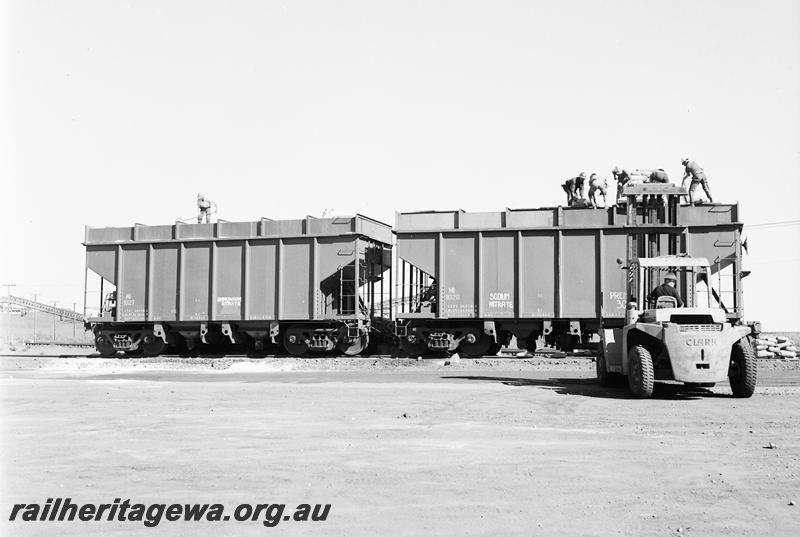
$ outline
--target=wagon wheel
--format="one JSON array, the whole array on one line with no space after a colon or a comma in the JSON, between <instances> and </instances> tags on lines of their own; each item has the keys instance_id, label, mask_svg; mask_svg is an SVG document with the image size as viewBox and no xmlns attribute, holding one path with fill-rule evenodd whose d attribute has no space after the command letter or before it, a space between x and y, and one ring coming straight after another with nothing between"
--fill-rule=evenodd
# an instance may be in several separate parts
<instances>
[{"instance_id":1,"label":"wagon wheel","mask_svg":"<svg viewBox=\"0 0 800 537\"><path fill-rule=\"evenodd\" d=\"M158 337L153 334L147 334L143 336L141 343L141 348L146 356L157 356L165 352L167 348L167 344L159 337Z\"/></svg>"},{"instance_id":2,"label":"wagon wheel","mask_svg":"<svg viewBox=\"0 0 800 537\"><path fill-rule=\"evenodd\" d=\"M308 352L308 347L304 340L300 330L292 327L291 327L283 334L282 341L284 347L288 353L294 356L300 356Z\"/></svg>"},{"instance_id":3,"label":"wagon wheel","mask_svg":"<svg viewBox=\"0 0 800 537\"><path fill-rule=\"evenodd\" d=\"M406 354L410 357L417 357L422 355L428 350L428 346L426 342L422 340L417 340L413 342L409 342L404 338L401 342L401 348L402 352Z\"/></svg>"},{"instance_id":4,"label":"wagon wheel","mask_svg":"<svg viewBox=\"0 0 800 537\"><path fill-rule=\"evenodd\" d=\"M95 344L97 352L101 355L107 357L113 356L117 353L112 344L104 335L97 335L95 339Z\"/></svg>"},{"instance_id":5,"label":"wagon wheel","mask_svg":"<svg viewBox=\"0 0 800 537\"><path fill-rule=\"evenodd\" d=\"M351 342L344 339L339 342L337 346L342 353L348 356L354 356L359 354L365 350L369 343L369 335L365 333Z\"/></svg>"},{"instance_id":6,"label":"wagon wheel","mask_svg":"<svg viewBox=\"0 0 800 537\"><path fill-rule=\"evenodd\" d=\"M460 348L462 352L471 357L481 357L487 354L490 350L494 342L492 338L485 334L478 334L470 333L461 341ZM469 342L468 339L474 339L474 342Z\"/></svg>"}]
</instances>

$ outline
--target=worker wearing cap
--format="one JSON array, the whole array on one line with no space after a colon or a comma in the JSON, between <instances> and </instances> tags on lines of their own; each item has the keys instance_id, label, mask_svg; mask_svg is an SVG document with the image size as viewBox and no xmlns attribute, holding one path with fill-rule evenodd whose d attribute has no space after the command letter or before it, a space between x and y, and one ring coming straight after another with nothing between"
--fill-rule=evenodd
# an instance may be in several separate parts
<instances>
[{"instance_id":1,"label":"worker wearing cap","mask_svg":"<svg viewBox=\"0 0 800 537\"><path fill-rule=\"evenodd\" d=\"M631 179L629 172L625 168L621 169L615 166L612 172L613 179L617 182L617 195L616 199L619 200L622 196L623 189L624 185L628 183Z\"/></svg>"},{"instance_id":2,"label":"worker wearing cap","mask_svg":"<svg viewBox=\"0 0 800 537\"><path fill-rule=\"evenodd\" d=\"M595 198L598 192L603 196L603 207L605 207L607 203L607 181L598 177L596 173L592 173L590 176L588 194L590 203L593 208L597 208L596 198Z\"/></svg>"},{"instance_id":3,"label":"worker wearing cap","mask_svg":"<svg viewBox=\"0 0 800 537\"><path fill-rule=\"evenodd\" d=\"M584 198L584 184L586 177L586 172L581 172L575 179L573 195L574 199L576 197Z\"/></svg>"},{"instance_id":4,"label":"worker wearing cap","mask_svg":"<svg viewBox=\"0 0 800 537\"><path fill-rule=\"evenodd\" d=\"M203 222L204 217L206 222L206 223L210 223L210 216L211 202L205 198L202 193L198 193L197 198L198 216L197 218L198 224Z\"/></svg>"},{"instance_id":5,"label":"worker wearing cap","mask_svg":"<svg viewBox=\"0 0 800 537\"><path fill-rule=\"evenodd\" d=\"M677 280L677 276L675 272L668 272L664 279L664 283L654 288L651 293L647 297L647 301L650 302L655 303L659 297L666 296L674 297L676 300L677 307L683 307L684 304L676 288Z\"/></svg>"},{"instance_id":6,"label":"worker wearing cap","mask_svg":"<svg viewBox=\"0 0 800 537\"><path fill-rule=\"evenodd\" d=\"M701 185L708 199L709 203L714 203L708 186L707 178L702 168L695 162L689 160L686 156L681 161L685 168L682 185L685 189L687 179L691 178L688 196L690 205L694 203L694 193L698 184Z\"/></svg>"}]
</instances>

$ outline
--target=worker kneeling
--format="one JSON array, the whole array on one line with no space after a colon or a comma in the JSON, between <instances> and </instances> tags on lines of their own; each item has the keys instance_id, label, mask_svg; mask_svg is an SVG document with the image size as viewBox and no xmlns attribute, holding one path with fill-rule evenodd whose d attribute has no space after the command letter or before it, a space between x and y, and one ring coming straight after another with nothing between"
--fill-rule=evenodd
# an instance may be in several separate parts
<instances>
[{"instance_id":1,"label":"worker kneeling","mask_svg":"<svg viewBox=\"0 0 800 537\"><path fill-rule=\"evenodd\" d=\"M664 283L654 288L647 297L648 303L654 303L657 309L669 307L683 307L684 305L679 293L676 288L677 280L677 276L675 272L668 272L664 279ZM675 306L671 305L672 300L667 300L659 301L660 297L672 297L675 301Z\"/></svg>"}]
</instances>

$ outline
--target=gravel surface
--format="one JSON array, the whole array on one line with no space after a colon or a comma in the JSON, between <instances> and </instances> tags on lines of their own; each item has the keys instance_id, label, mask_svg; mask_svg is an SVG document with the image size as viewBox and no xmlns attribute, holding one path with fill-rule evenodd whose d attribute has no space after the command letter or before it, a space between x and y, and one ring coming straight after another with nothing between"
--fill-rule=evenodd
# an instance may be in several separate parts
<instances>
[{"instance_id":1,"label":"gravel surface","mask_svg":"<svg viewBox=\"0 0 800 537\"><path fill-rule=\"evenodd\" d=\"M600 388L594 381L592 359L466 360L447 366L437 360L301 359L166 359L29 358L0 358L0 384L4 414L0 454L4 463L0 498L7 514L11 504L68 495L77 501L103 503L121 497L141 502L220 502L232 509L240 502L331 503L327 522L285 522L270 530L258 522L163 522L155 529L129 522L11 523L3 516L1 535L199 535L426 535L798 535L800 490L800 376L794 364L760 363L761 383L752 399L732 399L726 382L710 390L688 390L669 384L659 385L653 400L631 400L625 390Z\"/></svg>"}]
</instances>

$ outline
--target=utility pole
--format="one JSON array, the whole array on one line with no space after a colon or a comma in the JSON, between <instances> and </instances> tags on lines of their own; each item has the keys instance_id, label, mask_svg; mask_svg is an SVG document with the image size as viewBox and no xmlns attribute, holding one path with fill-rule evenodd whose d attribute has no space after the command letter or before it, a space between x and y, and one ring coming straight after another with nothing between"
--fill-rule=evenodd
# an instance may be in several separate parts
<instances>
[{"instance_id":1,"label":"utility pole","mask_svg":"<svg viewBox=\"0 0 800 537\"><path fill-rule=\"evenodd\" d=\"M33 311L33 341L36 341L36 329L37 311L35 308ZM38 293L33 293L33 298L34 302L36 302L38 298Z\"/></svg>"}]
</instances>

